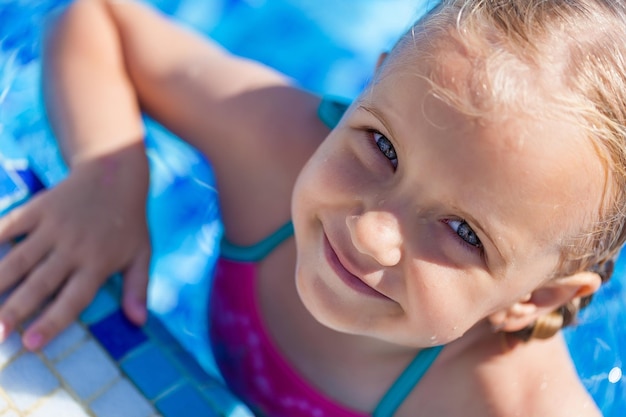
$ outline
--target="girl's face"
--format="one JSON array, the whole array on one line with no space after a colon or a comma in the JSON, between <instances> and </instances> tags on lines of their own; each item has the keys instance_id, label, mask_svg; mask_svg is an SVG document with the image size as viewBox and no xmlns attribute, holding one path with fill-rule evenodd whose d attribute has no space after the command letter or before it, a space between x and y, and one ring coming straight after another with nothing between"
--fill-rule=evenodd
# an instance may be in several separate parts
<instances>
[{"instance_id":1,"label":"girl's face","mask_svg":"<svg viewBox=\"0 0 626 417\"><path fill-rule=\"evenodd\" d=\"M303 169L294 191L293 214L298 252L296 280L300 297L311 313L323 324L343 332L371 336L402 345L418 347L446 343L459 337L476 323L524 298L551 277L559 262L562 245L588 225L599 208L603 179L603 168L592 147L569 123L551 121L536 122L526 117L469 118L429 94L430 86L419 76L418 59L404 58L405 63L384 66L372 87L357 100ZM462 68L457 71L455 77L464 77Z\"/></svg>"}]
</instances>

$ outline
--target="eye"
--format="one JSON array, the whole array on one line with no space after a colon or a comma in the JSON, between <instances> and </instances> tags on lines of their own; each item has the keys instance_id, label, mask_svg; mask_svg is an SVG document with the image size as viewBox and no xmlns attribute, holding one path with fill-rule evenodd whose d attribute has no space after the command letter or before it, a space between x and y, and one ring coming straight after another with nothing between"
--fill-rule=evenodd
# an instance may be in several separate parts
<instances>
[{"instance_id":1,"label":"eye","mask_svg":"<svg viewBox=\"0 0 626 417\"><path fill-rule=\"evenodd\" d=\"M378 148L383 154L387 159L389 159L395 169L398 165L398 161L395 149L393 145L390 140L380 133L378 132L373 132L373 137L376 144Z\"/></svg>"},{"instance_id":2,"label":"eye","mask_svg":"<svg viewBox=\"0 0 626 417\"><path fill-rule=\"evenodd\" d=\"M482 244L480 240L476 234L469 225L468 223L462 220L446 220L446 222L453 230L459 237L464 243L478 249L482 248Z\"/></svg>"}]
</instances>

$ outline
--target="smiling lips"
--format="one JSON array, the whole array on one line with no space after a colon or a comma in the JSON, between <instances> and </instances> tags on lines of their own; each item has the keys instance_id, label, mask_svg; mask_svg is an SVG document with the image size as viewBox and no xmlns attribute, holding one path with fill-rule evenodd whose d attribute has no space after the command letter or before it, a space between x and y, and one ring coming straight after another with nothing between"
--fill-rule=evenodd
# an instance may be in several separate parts
<instances>
[{"instance_id":1,"label":"smiling lips","mask_svg":"<svg viewBox=\"0 0 626 417\"><path fill-rule=\"evenodd\" d=\"M329 264L338 277L349 287L358 292L363 294L380 298L389 298L384 295L365 283L362 279L355 275L346 268L330 243L326 235L324 235L324 250L326 259Z\"/></svg>"}]
</instances>

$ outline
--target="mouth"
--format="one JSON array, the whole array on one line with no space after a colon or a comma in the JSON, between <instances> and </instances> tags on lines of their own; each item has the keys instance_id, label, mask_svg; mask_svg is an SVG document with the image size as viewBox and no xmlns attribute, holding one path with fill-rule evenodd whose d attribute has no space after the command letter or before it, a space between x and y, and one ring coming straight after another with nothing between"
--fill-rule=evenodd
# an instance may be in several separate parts
<instances>
[{"instance_id":1,"label":"mouth","mask_svg":"<svg viewBox=\"0 0 626 417\"><path fill-rule=\"evenodd\" d=\"M390 299L369 285L356 275L353 274L341 261L331 244L326 235L324 233L324 252L327 261L335 273L341 280L345 284L353 290L362 294L379 298Z\"/></svg>"}]
</instances>

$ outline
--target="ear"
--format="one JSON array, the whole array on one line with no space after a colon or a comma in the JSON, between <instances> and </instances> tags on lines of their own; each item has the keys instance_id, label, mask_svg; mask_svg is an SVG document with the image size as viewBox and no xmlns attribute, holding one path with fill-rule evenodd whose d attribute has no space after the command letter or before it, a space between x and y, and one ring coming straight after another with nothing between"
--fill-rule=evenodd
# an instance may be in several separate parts
<instances>
[{"instance_id":1,"label":"ear","mask_svg":"<svg viewBox=\"0 0 626 417\"><path fill-rule=\"evenodd\" d=\"M519 331L533 324L538 318L554 311L568 302L577 298L581 298L595 293L602 283L599 274L587 271L583 271L572 275L552 280L546 283L510 306L493 314L488 317L493 329L509 332Z\"/></svg>"},{"instance_id":2,"label":"ear","mask_svg":"<svg viewBox=\"0 0 626 417\"><path fill-rule=\"evenodd\" d=\"M384 52L379 55L376 65L375 70L378 71L381 67L384 62L385 61L389 54L388 52Z\"/></svg>"}]
</instances>

